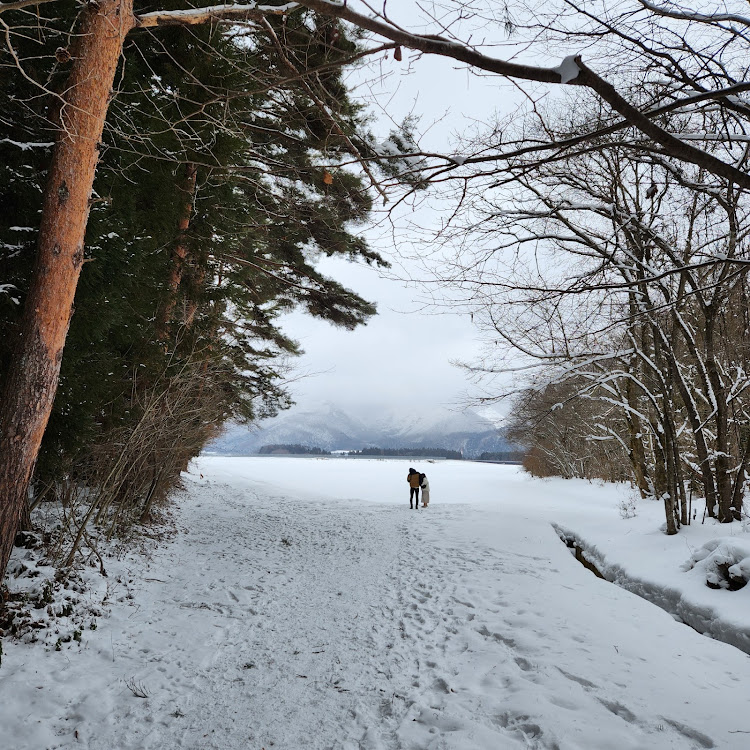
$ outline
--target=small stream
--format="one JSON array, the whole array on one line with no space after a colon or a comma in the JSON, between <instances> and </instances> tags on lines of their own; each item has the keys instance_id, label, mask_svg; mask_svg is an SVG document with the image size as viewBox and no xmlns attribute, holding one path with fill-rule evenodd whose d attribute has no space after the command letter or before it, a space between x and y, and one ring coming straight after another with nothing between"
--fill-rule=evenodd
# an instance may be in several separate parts
<instances>
[{"instance_id":1,"label":"small stream","mask_svg":"<svg viewBox=\"0 0 750 750\"><path fill-rule=\"evenodd\" d=\"M574 551L575 559L579 561L584 567L592 572L596 576L604 580L608 580L605 577L595 565L585 557L583 549L578 543L576 539L562 535L558 529L558 534L563 542L570 549Z\"/></svg>"},{"instance_id":2,"label":"small stream","mask_svg":"<svg viewBox=\"0 0 750 750\"><path fill-rule=\"evenodd\" d=\"M626 577L620 568L617 576L609 577L591 560L581 542L573 533L553 523L553 528L561 540L573 553L576 559L586 568L598 577L633 593L666 611L677 621L686 625L701 634L731 645L750 656L750 628L741 629L717 618L714 611L710 608L693 605L683 599L681 591L666 589L661 589L657 586Z\"/></svg>"}]
</instances>

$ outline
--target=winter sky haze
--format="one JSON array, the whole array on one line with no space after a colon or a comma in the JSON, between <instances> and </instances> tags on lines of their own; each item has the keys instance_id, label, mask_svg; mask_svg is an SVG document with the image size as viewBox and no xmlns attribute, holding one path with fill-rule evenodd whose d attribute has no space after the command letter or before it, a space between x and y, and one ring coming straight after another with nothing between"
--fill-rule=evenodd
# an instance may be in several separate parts
<instances>
[{"instance_id":1,"label":"winter sky haze","mask_svg":"<svg viewBox=\"0 0 750 750\"><path fill-rule=\"evenodd\" d=\"M294 363L296 375L305 375L290 386L299 407L309 408L331 401L360 416L395 409L420 412L462 408L474 390L462 370L451 363L476 359L480 352L478 334L467 315L425 308L422 301L426 288L403 279L419 277L419 268L407 258L412 252L410 232L402 228L394 233L385 209L379 204L371 226L362 229L370 244L394 264L387 277L373 268L339 261L324 261L321 268L378 306L378 315L365 326L349 333L296 312L288 317L285 329L301 344L306 353ZM419 117L420 144L426 149L450 155L455 135L491 119L495 111L506 112L519 103L517 91L497 77L477 77L454 61L435 57L415 55L406 51L400 64L389 53L349 78L359 97L368 103L374 120L373 129L379 138L386 138L390 129L410 114ZM407 217L426 229L439 226L441 211L433 205ZM399 4L404 26L422 32L416 2ZM500 24L494 31L501 43L506 41ZM401 211L401 219L413 209L408 206Z\"/></svg>"}]
</instances>

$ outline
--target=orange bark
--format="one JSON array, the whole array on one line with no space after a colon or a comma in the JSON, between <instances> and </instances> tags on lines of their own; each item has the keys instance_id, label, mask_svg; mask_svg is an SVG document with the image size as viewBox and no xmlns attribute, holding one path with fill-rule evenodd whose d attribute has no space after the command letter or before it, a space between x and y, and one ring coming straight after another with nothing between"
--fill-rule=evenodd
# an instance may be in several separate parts
<instances>
[{"instance_id":1,"label":"orange bark","mask_svg":"<svg viewBox=\"0 0 750 750\"><path fill-rule=\"evenodd\" d=\"M9 370L0 409L0 576L6 568L34 466L56 393L64 345L73 309L74 296L84 257L84 238L100 142L113 82L125 37L135 23L131 0L99 0L84 11L71 70L59 115L59 130L46 185L35 266L27 299L16 354Z\"/></svg>"}]
</instances>

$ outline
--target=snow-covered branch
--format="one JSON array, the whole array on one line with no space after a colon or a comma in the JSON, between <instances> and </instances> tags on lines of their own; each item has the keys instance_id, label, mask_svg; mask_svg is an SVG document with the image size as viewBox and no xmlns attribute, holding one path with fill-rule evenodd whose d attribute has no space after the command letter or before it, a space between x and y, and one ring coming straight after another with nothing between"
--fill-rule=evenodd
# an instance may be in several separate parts
<instances>
[{"instance_id":1,"label":"snow-covered branch","mask_svg":"<svg viewBox=\"0 0 750 750\"><path fill-rule=\"evenodd\" d=\"M257 21L269 15L284 15L300 6L295 2L289 2L282 5L272 5L256 3L244 4L224 4L202 8L191 8L169 11L157 11L136 15L136 27L141 28L176 25L197 25L215 21L222 21L235 22L247 20Z\"/></svg>"},{"instance_id":2,"label":"snow-covered branch","mask_svg":"<svg viewBox=\"0 0 750 750\"><path fill-rule=\"evenodd\" d=\"M750 16L746 16L732 13L722 13L718 12L709 14L696 11L675 8L653 3L648 0L637 0L643 7L658 15L678 20L699 22L703 23L712 24L723 22L737 23L746 26L750 26Z\"/></svg>"},{"instance_id":3,"label":"snow-covered branch","mask_svg":"<svg viewBox=\"0 0 750 750\"><path fill-rule=\"evenodd\" d=\"M671 156L679 160L695 164L718 176L750 190L750 175L738 168L719 159L708 152L694 147L670 134L623 97L614 86L584 64L579 54L566 57L560 65L547 68L514 63L485 55L470 47L436 35L422 35L411 33L389 22L385 16L365 15L354 10L347 3L330 0L299 0L299 4L325 14L346 20L360 27L389 39L405 47L429 54L434 54L455 59L477 69L494 73L513 79L587 87L596 93L631 125L655 141Z\"/></svg>"}]
</instances>

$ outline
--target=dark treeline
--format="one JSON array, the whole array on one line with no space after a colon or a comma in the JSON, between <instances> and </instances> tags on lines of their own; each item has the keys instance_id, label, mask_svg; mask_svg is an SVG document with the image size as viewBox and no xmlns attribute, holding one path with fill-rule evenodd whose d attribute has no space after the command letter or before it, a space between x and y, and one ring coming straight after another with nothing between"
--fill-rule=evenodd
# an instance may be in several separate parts
<instances>
[{"instance_id":1,"label":"dark treeline","mask_svg":"<svg viewBox=\"0 0 750 750\"><path fill-rule=\"evenodd\" d=\"M488 461L511 462L519 463L523 461L526 455L526 451L502 451L498 452L484 452L479 456L479 460Z\"/></svg>"},{"instance_id":2,"label":"dark treeline","mask_svg":"<svg viewBox=\"0 0 750 750\"><path fill-rule=\"evenodd\" d=\"M258 451L259 455L278 454L307 455L330 455L330 452L318 447L310 447L297 444L272 444L261 446Z\"/></svg>"},{"instance_id":3,"label":"dark treeline","mask_svg":"<svg viewBox=\"0 0 750 750\"><path fill-rule=\"evenodd\" d=\"M459 451L455 451L442 448L387 448L370 447L357 451L350 451L347 455L376 456L403 456L426 457L438 457L448 459L462 460L463 456Z\"/></svg>"}]
</instances>

